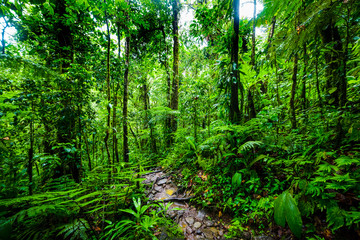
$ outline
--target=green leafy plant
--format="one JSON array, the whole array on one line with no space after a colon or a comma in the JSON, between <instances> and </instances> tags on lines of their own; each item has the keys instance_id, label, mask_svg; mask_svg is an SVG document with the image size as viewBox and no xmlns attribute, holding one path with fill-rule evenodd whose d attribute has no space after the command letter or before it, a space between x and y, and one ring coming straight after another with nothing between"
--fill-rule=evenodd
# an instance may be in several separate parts
<instances>
[{"instance_id":1,"label":"green leafy plant","mask_svg":"<svg viewBox=\"0 0 360 240\"><path fill-rule=\"evenodd\" d=\"M274 203L274 216L275 222L279 225L284 227L287 222L291 230L296 237L300 238L302 233L302 221L299 209L298 208L295 200L292 196L287 190L278 196Z\"/></svg>"},{"instance_id":2,"label":"green leafy plant","mask_svg":"<svg viewBox=\"0 0 360 240\"><path fill-rule=\"evenodd\" d=\"M135 210L131 209L120 209L120 211L130 214L130 218L122 220L116 223L108 221L109 225L105 228L109 230L103 237L103 239L118 239L119 237L129 239L158 239L154 234L155 227L162 224L166 221L165 214L168 210L171 204L166 204L168 205L162 207L160 204L154 204L142 205L140 198L133 198L133 202ZM179 210L177 207L172 210ZM157 211L160 207L161 211Z\"/></svg>"}]
</instances>

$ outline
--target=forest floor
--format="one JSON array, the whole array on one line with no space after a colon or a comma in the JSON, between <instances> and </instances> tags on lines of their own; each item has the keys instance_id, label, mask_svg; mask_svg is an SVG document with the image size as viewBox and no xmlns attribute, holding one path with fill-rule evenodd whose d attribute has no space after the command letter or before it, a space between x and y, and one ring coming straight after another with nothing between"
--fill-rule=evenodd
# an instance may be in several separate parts
<instances>
[{"instance_id":1,"label":"forest floor","mask_svg":"<svg viewBox=\"0 0 360 240\"><path fill-rule=\"evenodd\" d=\"M231 222L231 218L228 216L223 216L219 217L217 213L211 212L207 210L199 209L191 204L190 201L194 196L191 192L184 189L177 185L171 172L167 173L156 168L154 171L142 177L146 178L143 183L148 184L147 197L149 198L149 202L159 202L163 201L166 204L172 203L167 212L167 216L172 219L177 223L178 223L183 232L185 239L191 240L202 239L227 239L225 237ZM243 236L236 239L246 239L269 240L273 238L264 236L252 236L249 232L248 236ZM159 239L168 239L166 232L162 232L159 237Z\"/></svg>"}]
</instances>

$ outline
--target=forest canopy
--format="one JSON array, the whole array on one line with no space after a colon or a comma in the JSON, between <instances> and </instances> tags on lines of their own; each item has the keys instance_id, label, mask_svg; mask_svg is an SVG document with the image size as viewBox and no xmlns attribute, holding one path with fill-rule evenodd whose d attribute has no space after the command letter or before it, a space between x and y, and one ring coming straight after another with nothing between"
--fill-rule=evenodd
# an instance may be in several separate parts
<instances>
[{"instance_id":1,"label":"forest canopy","mask_svg":"<svg viewBox=\"0 0 360 240\"><path fill-rule=\"evenodd\" d=\"M360 0L252 0L247 2L234 0L1 0L0 10L0 239L204 239L360 239ZM252 5L251 18L241 18L244 5ZM7 34L15 28L12 40Z\"/></svg>"}]
</instances>

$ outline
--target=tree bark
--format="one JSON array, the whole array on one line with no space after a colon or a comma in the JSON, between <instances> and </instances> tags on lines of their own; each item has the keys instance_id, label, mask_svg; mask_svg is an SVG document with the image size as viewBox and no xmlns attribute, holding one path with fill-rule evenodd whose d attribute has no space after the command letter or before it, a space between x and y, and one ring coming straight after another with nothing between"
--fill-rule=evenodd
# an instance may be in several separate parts
<instances>
[{"instance_id":1,"label":"tree bark","mask_svg":"<svg viewBox=\"0 0 360 240\"><path fill-rule=\"evenodd\" d=\"M58 19L54 24L54 28L57 29L56 36L59 47L57 50L59 54L60 66L60 74L67 73L73 61L73 40L71 27L63 22L61 19L65 18L66 10L66 0L58 0L55 5L54 12L59 15ZM67 144L71 145L76 136L76 130L75 126L76 120L76 115L72 100L72 87L70 82L62 88L61 109L59 112L60 117L57 123L57 133L58 143L66 145ZM68 153L63 148L59 150L59 157L63 163L67 161L67 159L71 158L69 165L69 167L75 181L80 183L80 169L81 161L76 153ZM64 164L56 169L54 178L62 176L65 173Z\"/></svg>"},{"instance_id":2,"label":"tree bark","mask_svg":"<svg viewBox=\"0 0 360 240\"><path fill-rule=\"evenodd\" d=\"M107 49L106 70L106 86L107 106L107 123L104 141L107 154L108 162L109 166L113 165L112 164L111 156L108 144L108 141L110 133L111 112L111 108L110 105L111 101L110 80L110 32L109 23L107 18L107 14L105 12L106 17L107 37ZM111 171L109 171L109 177L108 181L110 182L111 178Z\"/></svg>"},{"instance_id":3,"label":"tree bark","mask_svg":"<svg viewBox=\"0 0 360 240\"><path fill-rule=\"evenodd\" d=\"M5 18L6 17L3 17L5 24L4 28L2 30L2 41L1 39L2 45L2 54L5 54L5 48L6 44L5 39L5 33L7 26L8 28L8 23Z\"/></svg>"},{"instance_id":4,"label":"tree bark","mask_svg":"<svg viewBox=\"0 0 360 240\"><path fill-rule=\"evenodd\" d=\"M179 0L172 0L173 20L173 73L172 90L171 99L171 109L174 110L178 110L179 97L178 93L179 89L179 29L178 25L179 17L179 12L180 8L179 3L180 5ZM171 129L170 127L171 135L170 137L172 143L173 142L175 137L174 135L177 129L177 118L174 114L171 117Z\"/></svg>"},{"instance_id":5,"label":"tree bark","mask_svg":"<svg viewBox=\"0 0 360 240\"><path fill-rule=\"evenodd\" d=\"M27 171L29 179L29 183L28 187L29 191L29 195L33 195L33 164L34 146L34 115L33 117L34 111L34 104L32 99L31 102L31 111L30 130L30 146L28 154L29 156L28 160L28 164Z\"/></svg>"},{"instance_id":6,"label":"tree bark","mask_svg":"<svg viewBox=\"0 0 360 240\"><path fill-rule=\"evenodd\" d=\"M233 27L234 29L234 33L232 45L231 60L232 65L231 86L230 104L229 119L231 123L235 124L239 123L240 119L239 100L238 94L239 88L238 55L239 49L239 20L240 22L239 15L240 14L239 7L240 1L238 0L234 0L233 3L233 7L234 11L233 13L234 23Z\"/></svg>"},{"instance_id":7,"label":"tree bark","mask_svg":"<svg viewBox=\"0 0 360 240\"><path fill-rule=\"evenodd\" d=\"M253 18L252 35L252 42L251 51L252 49L251 54L251 61L250 63L253 67L255 70L255 54L256 40L255 36L256 24L256 0L254 0L254 11Z\"/></svg>"},{"instance_id":8,"label":"tree bark","mask_svg":"<svg viewBox=\"0 0 360 240\"><path fill-rule=\"evenodd\" d=\"M307 54L306 43L304 43L303 50L304 65L302 81L301 97L301 101L302 109L305 110L307 106L306 93L306 87L307 69L308 61Z\"/></svg>"},{"instance_id":9,"label":"tree bark","mask_svg":"<svg viewBox=\"0 0 360 240\"><path fill-rule=\"evenodd\" d=\"M330 96L327 99L328 104L336 106L344 106L346 99L346 77L342 69L346 66L343 65L342 57L341 53L343 52L341 37L338 29L334 22L329 14L324 14L324 20L323 24L327 27L320 32L323 44L331 46L331 51L325 52L325 60L328 66L326 70L327 81L326 82L326 89Z\"/></svg>"},{"instance_id":10,"label":"tree bark","mask_svg":"<svg viewBox=\"0 0 360 240\"><path fill-rule=\"evenodd\" d=\"M124 163L129 161L129 156L128 135L128 81L129 69L130 49L130 35L129 28L126 24L126 33L125 54L125 67L124 78L124 82L123 89L124 87L123 102L123 159ZM127 20L129 21L129 16L127 16Z\"/></svg>"},{"instance_id":11,"label":"tree bark","mask_svg":"<svg viewBox=\"0 0 360 240\"><path fill-rule=\"evenodd\" d=\"M295 103L295 99L297 80L298 62L298 55L296 52L294 58L294 63L292 79L292 85L290 103L290 118L292 130L297 128L296 116L295 107L294 101Z\"/></svg>"}]
</instances>

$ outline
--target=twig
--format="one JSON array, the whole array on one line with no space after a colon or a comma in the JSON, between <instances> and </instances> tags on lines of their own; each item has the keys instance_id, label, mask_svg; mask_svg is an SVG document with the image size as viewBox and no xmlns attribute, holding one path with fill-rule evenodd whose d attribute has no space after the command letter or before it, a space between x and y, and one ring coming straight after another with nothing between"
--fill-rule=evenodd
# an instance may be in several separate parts
<instances>
[{"instance_id":1,"label":"twig","mask_svg":"<svg viewBox=\"0 0 360 240\"><path fill-rule=\"evenodd\" d=\"M165 199L159 200L154 201L156 202L162 202L177 201L187 201L195 197L196 196L189 196L191 197L181 198L176 198L178 197Z\"/></svg>"}]
</instances>

